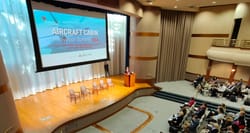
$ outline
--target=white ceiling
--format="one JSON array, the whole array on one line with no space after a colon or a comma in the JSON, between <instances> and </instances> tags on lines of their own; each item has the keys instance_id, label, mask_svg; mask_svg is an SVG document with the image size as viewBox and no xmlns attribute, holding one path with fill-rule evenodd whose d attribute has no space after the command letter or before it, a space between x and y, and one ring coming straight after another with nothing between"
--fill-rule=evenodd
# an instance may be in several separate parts
<instances>
[{"instance_id":1,"label":"white ceiling","mask_svg":"<svg viewBox=\"0 0 250 133\"><path fill-rule=\"evenodd\" d=\"M224 5L235 4L243 2L250 2L250 0L136 0L144 6L150 6L159 7L163 9L177 10L190 11L199 11L199 8L202 7L216 6L220 5Z\"/></svg>"}]
</instances>

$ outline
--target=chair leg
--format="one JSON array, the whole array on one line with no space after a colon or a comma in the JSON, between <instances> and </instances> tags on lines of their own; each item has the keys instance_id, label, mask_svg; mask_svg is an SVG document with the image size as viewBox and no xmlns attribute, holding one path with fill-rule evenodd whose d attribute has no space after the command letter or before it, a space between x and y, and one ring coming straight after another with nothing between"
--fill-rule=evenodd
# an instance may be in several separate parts
<instances>
[{"instance_id":1,"label":"chair leg","mask_svg":"<svg viewBox=\"0 0 250 133\"><path fill-rule=\"evenodd\" d=\"M73 97L70 97L70 102L72 102L74 100Z\"/></svg>"},{"instance_id":2,"label":"chair leg","mask_svg":"<svg viewBox=\"0 0 250 133\"><path fill-rule=\"evenodd\" d=\"M70 102L74 101L76 104L76 99L77 101L76 97L70 97Z\"/></svg>"},{"instance_id":3,"label":"chair leg","mask_svg":"<svg viewBox=\"0 0 250 133\"><path fill-rule=\"evenodd\" d=\"M76 105L76 100L77 100L75 96L74 98L75 103Z\"/></svg>"}]
</instances>

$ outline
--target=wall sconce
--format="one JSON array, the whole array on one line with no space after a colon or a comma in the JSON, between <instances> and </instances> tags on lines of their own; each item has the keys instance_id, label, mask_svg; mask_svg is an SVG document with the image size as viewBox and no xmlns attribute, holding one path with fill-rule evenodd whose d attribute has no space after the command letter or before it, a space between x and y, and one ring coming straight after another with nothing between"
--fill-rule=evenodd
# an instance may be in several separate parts
<instances>
[{"instance_id":1,"label":"wall sconce","mask_svg":"<svg viewBox=\"0 0 250 133\"><path fill-rule=\"evenodd\" d=\"M233 72L234 72L237 70L235 69L230 70Z\"/></svg>"}]
</instances>

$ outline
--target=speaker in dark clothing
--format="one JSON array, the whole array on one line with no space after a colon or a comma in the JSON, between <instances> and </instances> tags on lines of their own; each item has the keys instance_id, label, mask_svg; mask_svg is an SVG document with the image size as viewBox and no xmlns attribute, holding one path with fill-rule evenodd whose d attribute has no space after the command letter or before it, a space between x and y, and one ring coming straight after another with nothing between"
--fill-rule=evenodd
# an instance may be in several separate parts
<instances>
[{"instance_id":1,"label":"speaker in dark clothing","mask_svg":"<svg viewBox=\"0 0 250 133\"><path fill-rule=\"evenodd\" d=\"M109 64L105 62L104 64L105 76L106 78L110 76L109 68Z\"/></svg>"}]
</instances>

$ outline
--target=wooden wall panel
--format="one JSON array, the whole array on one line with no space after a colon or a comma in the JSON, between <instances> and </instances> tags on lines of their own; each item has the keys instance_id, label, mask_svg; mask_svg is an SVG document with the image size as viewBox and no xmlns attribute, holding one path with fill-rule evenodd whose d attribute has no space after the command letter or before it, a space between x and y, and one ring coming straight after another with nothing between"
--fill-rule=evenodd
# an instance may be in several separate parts
<instances>
[{"instance_id":1,"label":"wooden wall panel","mask_svg":"<svg viewBox=\"0 0 250 133\"><path fill-rule=\"evenodd\" d=\"M77 0L80 1L87 2L101 5L109 7L118 8L119 8L119 0Z\"/></svg>"},{"instance_id":2,"label":"wooden wall panel","mask_svg":"<svg viewBox=\"0 0 250 133\"><path fill-rule=\"evenodd\" d=\"M159 34L160 33L152 32L133 32L132 34L136 36L141 36L148 37L152 37L157 36L158 38Z\"/></svg>"},{"instance_id":3,"label":"wooden wall panel","mask_svg":"<svg viewBox=\"0 0 250 133\"><path fill-rule=\"evenodd\" d=\"M107 6L117 8L119 8L119 0L97 0L98 4Z\"/></svg>"},{"instance_id":4,"label":"wooden wall panel","mask_svg":"<svg viewBox=\"0 0 250 133\"><path fill-rule=\"evenodd\" d=\"M229 36L229 34L192 34L192 37L210 37L223 38L228 38Z\"/></svg>"}]
</instances>

